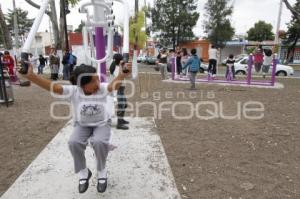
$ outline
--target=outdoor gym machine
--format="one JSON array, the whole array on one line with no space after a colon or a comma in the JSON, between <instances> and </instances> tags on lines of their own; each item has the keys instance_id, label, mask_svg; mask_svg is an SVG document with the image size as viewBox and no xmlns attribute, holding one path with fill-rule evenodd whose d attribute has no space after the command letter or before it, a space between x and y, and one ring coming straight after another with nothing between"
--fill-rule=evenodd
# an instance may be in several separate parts
<instances>
[{"instance_id":1,"label":"outdoor gym machine","mask_svg":"<svg viewBox=\"0 0 300 199\"><path fill-rule=\"evenodd\" d=\"M252 74L254 61L253 63L253 56L251 53L248 58L247 66L246 79L244 80L234 80L230 78L222 79L214 79L210 78L209 73L206 78L200 78L196 79L196 82L209 83L213 83L231 85L245 85L266 86L275 86L276 76L276 71L277 63L276 54L273 55L272 68L271 76L271 80L254 80ZM176 62L175 58L173 58L172 63L172 80L175 81L188 81L190 80L186 77L182 77L178 75L177 74L176 68L177 70Z\"/></svg>"},{"instance_id":2,"label":"outdoor gym machine","mask_svg":"<svg viewBox=\"0 0 300 199\"><path fill-rule=\"evenodd\" d=\"M21 69L18 71L22 74L27 74L29 61L29 55L30 47L32 43L40 25L44 14L47 8L48 8L48 4L49 0L43 0L40 9L36 18L35 19L30 31L26 40L23 46L21 53Z\"/></svg>"},{"instance_id":3,"label":"outdoor gym machine","mask_svg":"<svg viewBox=\"0 0 300 199\"><path fill-rule=\"evenodd\" d=\"M85 54L86 59L93 63L97 64L98 72L101 78L101 81L106 81L106 62L112 60L113 50L113 36L115 29L115 17L113 14L113 10L112 8L113 4L113 0L85 0L80 2L79 12L86 14L87 19L83 28L83 42ZM26 74L28 70L28 57L29 51L35 35L42 20L42 18L48 6L49 0L43 0L41 7L31 29L22 49L21 56L21 68L19 72L22 74ZM123 47L122 51L125 61L129 61L129 6L127 0L115 0L123 5L124 16L123 19ZM137 63L133 63L133 78L137 77ZM89 53L88 47L90 43L92 52L95 45L96 53ZM107 42L105 42L105 35L107 35ZM132 59L136 61L136 58Z\"/></svg>"}]
</instances>

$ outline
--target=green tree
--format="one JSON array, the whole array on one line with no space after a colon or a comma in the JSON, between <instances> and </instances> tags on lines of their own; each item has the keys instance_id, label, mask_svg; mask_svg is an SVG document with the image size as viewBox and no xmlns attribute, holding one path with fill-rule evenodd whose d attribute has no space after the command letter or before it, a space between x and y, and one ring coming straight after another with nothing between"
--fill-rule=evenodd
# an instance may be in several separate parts
<instances>
[{"instance_id":1,"label":"green tree","mask_svg":"<svg viewBox=\"0 0 300 199\"><path fill-rule=\"evenodd\" d=\"M192 40L195 38L194 34L192 30L196 24L200 14L196 12L197 6L198 1L192 0L162 0L160 1L155 1L154 6L151 11L152 25L152 31L156 32L161 44L166 45L166 46L172 44L174 49L180 42L185 41Z\"/></svg>"},{"instance_id":2,"label":"green tree","mask_svg":"<svg viewBox=\"0 0 300 199\"><path fill-rule=\"evenodd\" d=\"M7 49L12 49L12 43L10 34L9 30L5 21L5 18L1 8L1 4L0 7L0 45L4 45L4 48Z\"/></svg>"},{"instance_id":3,"label":"green tree","mask_svg":"<svg viewBox=\"0 0 300 199\"><path fill-rule=\"evenodd\" d=\"M247 33L248 35L247 39L253 41L259 41L270 40L274 40L274 33L272 31L273 27L272 24L269 24L263 21L259 21L253 25L255 26L251 28L250 28Z\"/></svg>"},{"instance_id":4,"label":"green tree","mask_svg":"<svg viewBox=\"0 0 300 199\"><path fill-rule=\"evenodd\" d=\"M28 11L25 11L19 8L16 9L17 15L17 19L18 23L19 35L24 35L24 34L29 32L33 23L34 19L29 19L28 16ZM5 17L9 30L12 35L14 35L14 11L9 9L8 12L8 13Z\"/></svg>"},{"instance_id":5,"label":"green tree","mask_svg":"<svg viewBox=\"0 0 300 199\"><path fill-rule=\"evenodd\" d=\"M283 0L283 1L288 9L290 10L293 15L296 19L300 20L300 11L295 9L294 8L289 2L288 0Z\"/></svg>"},{"instance_id":6,"label":"green tree","mask_svg":"<svg viewBox=\"0 0 300 199\"><path fill-rule=\"evenodd\" d=\"M130 43L135 43L135 31L137 31L138 40L138 44L137 44L140 49L144 48L147 40L146 30L142 30L142 29L145 25L144 23L145 19L145 15L144 11L140 11L139 10L138 15L137 23L135 23L135 21L134 17L130 18L130 32L129 36L130 40Z\"/></svg>"},{"instance_id":7,"label":"green tree","mask_svg":"<svg viewBox=\"0 0 300 199\"><path fill-rule=\"evenodd\" d=\"M294 54L295 48L300 38L300 19L293 15L291 20L288 24L288 29L283 40L283 44L286 45L288 45L287 58L286 56L287 64L292 59ZM295 12L300 12L300 0L297 0L296 4L293 6L293 10L297 11Z\"/></svg>"},{"instance_id":8,"label":"green tree","mask_svg":"<svg viewBox=\"0 0 300 199\"><path fill-rule=\"evenodd\" d=\"M234 34L234 29L231 24L230 19L230 17L232 14L233 7L227 5L229 1L230 0L209 0L205 5L205 11L206 11L205 15L206 19L204 22L204 27L205 31L208 35L207 37L210 42L217 47L224 47L226 41L231 40Z\"/></svg>"}]
</instances>

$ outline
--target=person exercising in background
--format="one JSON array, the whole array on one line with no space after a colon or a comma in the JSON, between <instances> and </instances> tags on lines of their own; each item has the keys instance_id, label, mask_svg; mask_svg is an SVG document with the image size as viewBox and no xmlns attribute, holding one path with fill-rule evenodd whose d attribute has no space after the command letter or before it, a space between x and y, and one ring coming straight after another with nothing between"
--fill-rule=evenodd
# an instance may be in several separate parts
<instances>
[{"instance_id":1,"label":"person exercising in background","mask_svg":"<svg viewBox=\"0 0 300 199\"><path fill-rule=\"evenodd\" d=\"M163 80L167 79L167 59L168 57L166 49L161 49L161 50L158 56L157 57L156 65L157 63L160 68L161 75L161 79Z\"/></svg>"},{"instance_id":2,"label":"person exercising in background","mask_svg":"<svg viewBox=\"0 0 300 199\"><path fill-rule=\"evenodd\" d=\"M209 53L209 60L208 73L211 74L212 77L215 78L217 70L216 71L218 56L219 58L219 50L213 45L212 44L211 48L208 53Z\"/></svg>"},{"instance_id":3,"label":"person exercising in background","mask_svg":"<svg viewBox=\"0 0 300 199\"><path fill-rule=\"evenodd\" d=\"M254 61L255 71L258 73L260 73L263 63L264 59L264 55L262 45L259 45L255 50L253 53Z\"/></svg>"},{"instance_id":4,"label":"person exercising in background","mask_svg":"<svg viewBox=\"0 0 300 199\"><path fill-rule=\"evenodd\" d=\"M233 53L232 55L231 53L226 61L226 70L225 77L228 79L235 79L235 69L234 65L235 61ZM227 76L230 75L230 72L232 76L230 77Z\"/></svg>"},{"instance_id":5,"label":"person exercising in background","mask_svg":"<svg viewBox=\"0 0 300 199\"><path fill-rule=\"evenodd\" d=\"M130 123L124 119L125 114L125 110L127 107L127 100L125 94L125 86L122 82L118 90L117 91L117 99L118 103L117 108L117 115L118 119L117 120L117 124L116 128L119 129L123 130L127 130L130 128L127 126L126 125ZM113 57L113 61L110 67L110 73L115 77L119 76L120 68L122 68L125 63L123 60L123 56L120 54L115 54Z\"/></svg>"},{"instance_id":6,"label":"person exercising in background","mask_svg":"<svg viewBox=\"0 0 300 199\"><path fill-rule=\"evenodd\" d=\"M15 80L14 64L14 60L12 56L10 55L9 51L5 51L4 53L3 60L3 64L6 66L9 73L10 78L11 80Z\"/></svg>"},{"instance_id":7,"label":"person exercising in background","mask_svg":"<svg viewBox=\"0 0 300 199\"><path fill-rule=\"evenodd\" d=\"M51 73L51 79L53 80L57 80L58 78L59 69L60 65L60 58L57 54L56 48L55 50L54 47L51 51L51 55L49 57L49 62Z\"/></svg>"}]
</instances>

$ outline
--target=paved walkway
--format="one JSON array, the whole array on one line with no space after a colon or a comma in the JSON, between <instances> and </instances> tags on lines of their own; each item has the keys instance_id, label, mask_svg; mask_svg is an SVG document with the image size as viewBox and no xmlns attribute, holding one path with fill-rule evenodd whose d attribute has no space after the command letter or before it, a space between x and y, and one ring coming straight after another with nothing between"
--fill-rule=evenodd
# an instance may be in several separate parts
<instances>
[{"instance_id":1,"label":"paved walkway","mask_svg":"<svg viewBox=\"0 0 300 199\"><path fill-rule=\"evenodd\" d=\"M130 118L131 123L129 131L114 131L113 143L119 147L110 153L107 166L108 170L108 187L105 193L101 194L96 191L96 176L95 163L91 147L88 147L86 154L88 167L94 172L90 182L90 186L86 193L80 195L77 190L78 182L78 176L73 174L73 161L67 146L67 142L73 128L69 122L46 147L7 191L0 199L79 199L83 198L90 199L98 198L107 199L169 199L177 199L181 198L179 194L159 136L156 133L155 125L153 119L149 118Z\"/></svg>"}]
</instances>

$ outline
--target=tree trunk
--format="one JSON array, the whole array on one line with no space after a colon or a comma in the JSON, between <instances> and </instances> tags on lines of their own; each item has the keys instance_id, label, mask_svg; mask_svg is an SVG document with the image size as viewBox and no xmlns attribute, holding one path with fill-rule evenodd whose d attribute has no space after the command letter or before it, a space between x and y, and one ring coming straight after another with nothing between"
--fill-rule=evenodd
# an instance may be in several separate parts
<instances>
[{"instance_id":1,"label":"tree trunk","mask_svg":"<svg viewBox=\"0 0 300 199\"><path fill-rule=\"evenodd\" d=\"M54 45L56 49L60 49L62 48L60 38L62 37L60 37L58 24L57 17L55 2L56 1L50 1L50 6L51 12L49 16L52 24L53 33L54 37Z\"/></svg>"},{"instance_id":2,"label":"tree trunk","mask_svg":"<svg viewBox=\"0 0 300 199\"><path fill-rule=\"evenodd\" d=\"M172 46L175 51L176 41L176 35L175 28L173 25L173 29L172 27L173 31L172 36Z\"/></svg>"},{"instance_id":3,"label":"tree trunk","mask_svg":"<svg viewBox=\"0 0 300 199\"><path fill-rule=\"evenodd\" d=\"M52 24L54 38L54 42L55 48L60 49L61 49L61 44L59 32L57 17L55 2L54 0L51 0L49 3L51 11L52 12L47 11L45 12L49 17ZM35 3L31 0L25 0L27 3L34 7L38 9L40 9L40 5L39 5Z\"/></svg>"},{"instance_id":4,"label":"tree trunk","mask_svg":"<svg viewBox=\"0 0 300 199\"><path fill-rule=\"evenodd\" d=\"M59 22L60 32L59 34L62 46L63 49L66 50L66 45L64 33L64 24L65 26L64 14L65 12L64 11L65 7L64 9L64 5L63 1L65 0L60 0L60 15Z\"/></svg>"},{"instance_id":5,"label":"tree trunk","mask_svg":"<svg viewBox=\"0 0 300 199\"><path fill-rule=\"evenodd\" d=\"M179 24L176 38L176 44L178 47L179 43L180 38L179 37L181 29L180 30L181 26Z\"/></svg>"},{"instance_id":6,"label":"tree trunk","mask_svg":"<svg viewBox=\"0 0 300 199\"><path fill-rule=\"evenodd\" d=\"M288 9L292 12L293 16L296 17L299 21L300 19L300 12L299 12L291 6L291 4L287 1L289 0L283 0L283 1Z\"/></svg>"},{"instance_id":7,"label":"tree trunk","mask_svg":"<svg viewBox=\"0 0 300 199\"><path fill-rule=\"evenodd\" d=\"M1 4L0 7L0 26L1 30L0 31L2 30L4 43L5 48L8 50L12 49L12 43L10 33L6 24L5 19L1 8Z\"/></svg>"},{"instance_id":8,"label":"tree trunk","mask_svg":"<svg viewBox=\"0 0 300 199\"><path fill-rule=\"evenodd\" d=\"M291 59L294 55L295 48L299 39L299 36L297 36L294 41L292 45L290 46L289 46L286 59L286 64L289 64Z\"/></svg>"}]
</instances>

